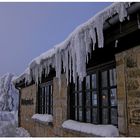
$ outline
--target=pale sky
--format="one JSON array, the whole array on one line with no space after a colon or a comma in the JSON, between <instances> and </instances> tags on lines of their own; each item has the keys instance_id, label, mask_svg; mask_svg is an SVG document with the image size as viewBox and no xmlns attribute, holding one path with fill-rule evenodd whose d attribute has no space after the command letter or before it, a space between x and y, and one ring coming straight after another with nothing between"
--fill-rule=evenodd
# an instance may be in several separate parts
<instances>
[{"instance_id":1,"label":"pale sky","mask_svg":"<svg viewBox=\"0 0 140 140\"><path fill-rule=\"evenodd\" d=\"M34 2L28 3L4 3L0 2L0 76L8 72L13 73L17 75L21 74L26 69L28 64L31 60L39 55L44 52L65 40L70 33L79 25L85 22L90 18L103 9L111 4L106 2L98 2L100 3L95 2L87 3L88 2L80 3L82 2L74 3L70 3L66 2L60 3L51 3L47 2L43 3L32 3Z\"/></svg>"}]
</instances>

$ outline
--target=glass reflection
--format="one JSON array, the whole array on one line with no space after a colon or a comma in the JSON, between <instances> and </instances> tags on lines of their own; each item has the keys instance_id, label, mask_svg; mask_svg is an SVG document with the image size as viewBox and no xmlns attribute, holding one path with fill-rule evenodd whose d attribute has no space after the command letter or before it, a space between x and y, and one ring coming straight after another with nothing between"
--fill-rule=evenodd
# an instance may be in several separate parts
<instances>
[{"instance_id":1,"label":"glass reflection","mask_svg":"<svg viewBox=\"0 0 140 140\"><path fill-rule=\"evenodd\" d=\"M98 115L97 108L93 108L92 111L92 122L96 124L97 122L98 124Z\"/></svg>"},{"instance_id":2,"label":"glass reflection","mask_svg":"<svg viewBox=\"0 0 140 140\"><path fill-rule=\"evenodd\" d=\"M107 106L108 104L108 91L106 90L102 90L102 106Z\"/></svg>"},{"instance_id":3,"label":"glass reflection","mask_svg":"<svg viewBox=\"0 0 140 140\"><path fill-rule=\"evenodd\" d=\"M101 75L102 88L103 87L107 87L107 71L103 71Z\"/></svg>"},{"instance_id":4,"label":"glass reflection","mask_svg":"<svg viewBox=\"0 0 140 140\"><path fill-rule=\"evenodd\" d=\"M86 77L86 89L90 89L90 75L89 75L87 76Z\"/></svg>"},{"instance_id":5,"label":"glass reflection","mask_svg":"<svg viewBox=\"0 0 140 140\"><path fill-rule=\"evenodd\" d=\"M92 77L92 89L96 89L96 74L93 74Z\"/></svg>"},{"instance_id":6,"label":"glass reflection","mask_svg":"<svg viewBox=\"0 0 140 140\"><path fill-rule=\"evenodd\" d=\"M110 94L111 106L117 106L117 101L116 88L114 88L110 90Z\"/></svg>"},{"instance_id":7,"label":"glass reflection","mask_svg":"<svg viewBox=\"0 0 140 140\"><path fill-rule=\"evenodd\" d=\"M97 106L97 93L98 92L94 91L92 93L92 104L93 106Z\"/></svg>"},{"instance_id":8,"label":"glass reflection","mask_svg":"<svg viewBox=\"0 0 140 140\"><path fill-rule=\"evenodd\" d=\"M116 69L115 68L110 70L109 69L110 82L110 86L115 86L116 84Z\"/></svg>"},{"instance_id":9,"label":"glass reflection","mask_svg":"<svg viewBox=\"0 0 140 140\"><path fill-rule=\"evenodd\" d=\"M86 95L86 106L90 106L90 92L87 92Z\"/></svg>"},{"instance_id":10,"label":"glass reflection","mask_svg":"<svg viewBox=\"0 0 140 140\"><path fill-rule=\"evenodd\" d=\"M117 125L118 121L117 123L118 120L117 119L117 109L113 109L112 107L111 112L111 124L113 124Z\"/></svg>"},{"instance_id":11,"label":"glass reflection","mask_svg":"<svg viewBox=\"0 0 140 140\"><path fill-rule=\"evenodd\" d=\"M104 108L102 111L102 120L103 124L108 124L108 109Z\"/></svg>"}]
</instances>

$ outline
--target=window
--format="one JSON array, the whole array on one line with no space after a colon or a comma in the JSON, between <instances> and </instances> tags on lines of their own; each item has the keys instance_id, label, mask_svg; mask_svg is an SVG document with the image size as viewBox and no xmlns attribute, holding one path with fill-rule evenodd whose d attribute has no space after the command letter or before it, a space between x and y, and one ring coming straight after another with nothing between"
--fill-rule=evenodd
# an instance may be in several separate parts
<instances>
[{"instance_id":1,"label":"window","mask_svg":"<svg viewBox=\"0 0 140 140\"><path fill-rule=\"evenodd\" d=\"M100 66L97 69L97 66L94 70L93 68L88 71L88 74L82 83L79 83L79 81L77 78L77 84L73 84L71 85L70 104L70 117L75 120L85 122L97 124L110 124L117 125L117 103L116 84L116 71L115 66L111 64L108 65Z\"/></svg>"},{"instance_id":2,"label":"window","mask_svg":"<svg viewBox=\"0 0 140 140\"><path fill-rule=\"evenodd\" d=\"M52 93L53 95L52 85L52 81L48 81L50 82L40 84L39 87L38 103L38 113L41 114L52 114L53 110L53 98Z\"/></svg>"}]
</instances>

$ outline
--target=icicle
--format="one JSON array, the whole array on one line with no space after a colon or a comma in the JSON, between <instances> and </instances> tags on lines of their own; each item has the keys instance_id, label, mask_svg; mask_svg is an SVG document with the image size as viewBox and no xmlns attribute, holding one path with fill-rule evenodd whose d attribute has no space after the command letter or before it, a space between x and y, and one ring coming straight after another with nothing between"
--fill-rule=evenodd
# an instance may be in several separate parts
<instances>
[{"instance_id":1,"label":"icicle","mask_svg":"<svg viewBox=\"0 0 140 140\"><path fill-rule=\"evenodd\" d=\"M117 4L119 5L116 6L116 10L119 16L119 17L120 22L123 22L126 16L127 17L128 16L126 8L130 7L129 6L129 3L125 3L121 2Z\"/></svg>"},{"instance_id":2,"label":"icicle","mask_svg":"<svg viewBox=\"0 0 140 140\"><path fill-rule=\"evenodd\" d=\"M79 79L82 83L84 77L86 76L86 51L84 39L84 35L83 32L79 32L81 33L77 33L75 39L75 44L74 44L76 47L75 46L76 50L76 54L77 64L76 62L77 67L77 71L79 78Z\"/></svg>"},{"instance_id":3,"label":"icicle","mask_svg":"<svg viewBox=\"0 0 140 140\"><path fill-rule=\"evenodd\" d=\"M77 67L76 62L77 62L76 55L76 48L75 50L76 46L74 46L74 39L75 41L74 37L71 42L70 51L70 56L72 59L72 64L73 78L73 82L75 83L77 78L76 75L76 71Z\"/></svg>"},{"instance_id":4,"label":"icicle","mask_svg":"<svg viewBox=\"0 0 140 140\"><path fill-rule=\"evenodd\" d=\"M117 48L118 44L118 40L116 40L115 43L115 48Z\"/></svg>"},{"instance_id":5,"label":"icicle","mask_svg":"<svg viewBox=\"0 0 140 140\"><path fill-rule=\"evenodd\" d=\"M138 29L140 29L140 18L138 13L137 15L137 19Z\"/></svg>"},{"instance_id":6,"label":"icicle","mask_svg":"<svg viewBox=\"0 0 140 140\"><path fill-rule=\"evenodd\" d=\"M71 71L72 65L71 60L72 62L70 55L69 57L69 69L70 73L69 77L69 81L71 84L71 77L72 69Z\"/></svg>"},{"instance_id":7,"label":"icicle","mask_svg":"<svg viewBox=\"0 0 140 140\"><path fill-rule=\"evenodd\" d=\"M103 22L104 24L102 15L99 15L96 19L95 23L96 22L97 38L98 40L98 48L103 48L104 44L103 30Z\"/></svg>"},{"instance_id":8,"label":"icicle","mask_svg":"<svg viewBox=\"0 0 140 140\"><path fill-rule=\"evenodd\" d=\"M69 61L68 50L66 50L65 53L65 58L66 64L65 62L66 74L67 84L68 86L69 78Z\"/></svg>"},{"instance_id":9,"label":"icicle","mask_svg":"<svg viewBox=\"0 0 140 140\"><path fill-rule=\"evenodd\" d=\"M93 47L93 52L95 50L96 38L95 28L91 27L90 26L90 30L89 33L93 43L92 49Z\"/></svg>"},{"instance_id":10,"label":"icicle","mask_svg":"<svg viewBox=\"0 0 140 140\"><path fill-rule=\"evenodd\" d=\"M93 48L93 52L95 49L96 39L96 35L95 30L91 25L89 33L93 43L93 47L92 45Z\"/></svg>"},{"instance_id":11,"label":"icicle","mask_svg":"<svg viewBox=\"0 0 140 140\"><path fill-rule=\"evenodd\" d=\"M56 76L59 80L59 86L60 88L58 89L61 89L61 54L59 50L59 48L57 48L55 56L56 64L55 63L56 72Z\"/></svg>"},{"instance_id":12,"label":"icicle","mask_svg":"<svg viewBox=\"0 0 140 140\"><path fill-rule=\"evenodd\" d=\"M91 41L90 34L89 33L89 29L87 30L85 30L84 39L86 47L85 45L86 49L87 63L88 61L88 54L91 54L91 47L90 49L91 45L90 47Z\"/></svg>"},{"instance_id":13,"label":"icicle","mask_svg":"<svg viewBox=\"0 0 140 140\"><path fill-rule=\"evenodd\" d=\"M42 54L38 57L33 60L29 65L29 69L31 70L32 68L32 76L36 83L38 83L38 80L41 80L42 72L44 68L45 70L45 75L48 75L50 71L50 64L56 71L56 77L59 78L59 85L61 85L61 77L60 79L61 73L61 61L63 61L63 67L65 74L66 72L67 83L72 81L71 80L71 74L72 72L73 82L76 83L77 79L77 75L78 77L81 82L86 75L86 62L88 62L88 54L91 53L90 44L91 44L91 40L92 38L93 46L93 50L95 49L95 45L98 40L98 47L103 49L104 45L103 26L103 25L105 21L106 20L114 15L118 13L119 18L120 22L124 21L125 18L128 17L127 9L130 5L130 3L115 3L110 7L104 10L92 18L87 22L79 27L63 42L53 49ZM24 73L20 76L19 76L18 80L24 79L24 78L29 82L31 79L30 73L29 75ZM139 17L138 18L138 26L140 29L140 24ZM117 42L116 40L115 44L117 47ZM97 36L95 31L95 30L97 31ZM70 70L70 74L69 76L69 72Z\"/></svg>"}]
</instances>

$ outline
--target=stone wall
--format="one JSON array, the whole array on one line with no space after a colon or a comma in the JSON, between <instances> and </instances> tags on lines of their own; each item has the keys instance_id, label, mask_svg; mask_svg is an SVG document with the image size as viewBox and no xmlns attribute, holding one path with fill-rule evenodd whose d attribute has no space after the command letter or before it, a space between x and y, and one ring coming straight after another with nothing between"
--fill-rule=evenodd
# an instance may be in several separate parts
<instances>
[{"instance_id":1,"label":"stone wall","mask_svg":"<svg viewBox=\"0 0 140 140\"><path fill-rule=\"evenodd\" d=\"M120 135L121 136L140 136L140 46L138 46L123 52L116 54L116 63L117 81L117 85L118 105L118 127ZM58 137L64 136L65 137L85 137L83 136L89 137L94 135L90 135L79 132L74 131L65 129L62 128L62 124L64 121L69 119L69 97L67 84L65 74L61 75L61 82L60 84L58 78L54 78L53 81L53 120L52 124L47 124L39 122L33 121L31 118L34 113L35 115L36 105L36 101L37 87L34 85L21 89L21 94L20 103L22 103L20 107L20 113L21 127L23 127L29 131L31 135L31 136L44 137L48 136L51 137L53 136ZM26 105L26 100L31 101L33 100L33 103Z\"/></svg>"},{"instance_id":2,"label":"stone wall","mask_svg":"<svg viewBox=\"0 0 140 140\"><path fill-rule=\"evenodd\" d=\"M53 81L53 122L48 124L49 123L45 123L33 120L32 117L34 113L35 115L36 106L36 102L37 88L35 85L29 86L25 88L21 89L21 93L20 104L21 102L20 111L20 121L21 127L23 127L28 130L32 137L74 137L89 137L94 135L92 135L83 133L70 130L62 128L62 124L65 120L69 119L68 112L69 112L68 105L69 107L68 100L68 90L65 74L61 75L61 86L59 86L59 83L58 78L54 78ZM29 101L32 100L33 98L33 104L30 104L26 105L21 103L24 99L24 103L26 99L27 100ZM60 93L59 91L60 89Z\"/></svg>"},{"instance_id":3,"label":"stone wall","mask_svg":"<svg viewBox=\"0 0 140 140\"><path fill-rule=\"evenodd\" d=\"M118 127L120 135L121 136L140 136L140 46L138 46L123 52L116 54L116 62L117 82L117 86L118 106ZM56 78L53 79L53 120L52 124L47 124L35 121L30 118L35 114L36 106L36 99L37 87L34 85L21 89L20 108L20 120L21 127L23 127L28 130L31 135L32 136L47 137L47 136L51 137L55 136L56 137L62 137L60 136L69 137L76 137L74 136L80 137L87 136L85 137L92 136L94 135L90 135L79 132L69 130L65 129L62 128L62 124L64 121L69 119L68 113L69 111L69 102L68 89L65 74L61 75L61 85L58 84L60 84L58 79Z\"/></svg>"},{"instance_id":4,"label":"stone wall","mask_svg":"<svg viewBox=\"0 0 140 140\"><path fill-rule=\"evenodd\" d=\"M23 88L21 89L20 104L20 123L21 127L22 127L28 130L30 134L34 133L34 129L33 120L30 118L34 115L32 114L35 114L36 106L36 94L37 90L35 85L32 85L25 88Z\"/></svg>"},{"instance_id":5,"label":"stone wall","mask_svg":"<svg viewBox=\"0 0 140 140\"><path fill-rule=\"evenodd\" d=\"M117 84L118 102L118 122L120 134L127 136L140 136L140 46L138 46L133 48L116 55L117 73Z\"/></svg>"}]
</instances>

